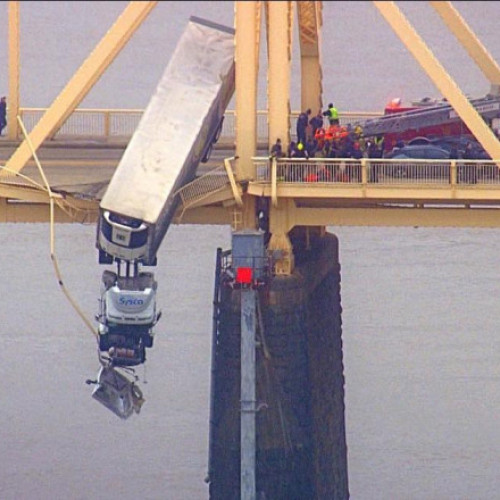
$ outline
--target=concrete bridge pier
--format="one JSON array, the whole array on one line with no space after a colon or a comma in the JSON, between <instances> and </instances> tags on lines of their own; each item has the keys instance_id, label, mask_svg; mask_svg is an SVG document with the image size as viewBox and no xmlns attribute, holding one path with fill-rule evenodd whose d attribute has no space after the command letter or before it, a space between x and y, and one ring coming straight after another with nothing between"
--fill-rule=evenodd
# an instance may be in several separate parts
<instances>
[{"instance_id":1,"label":"concrete bridge pier","mask_svg":"<svg viewBox=\"0 0 500 500\"><path fill-rule=\"evenodd\" d=\"M290 276L275 276L268 288L260 291L258 313L260 326L257 331L257 404L256 429L257 439L256 468L257 500L316 500L348 498L347 452L345 430L340 285L340 269L337 238L331 234L306 239L299 229L291 232L296 268ZM234 500L240 497L240 290L221 285L218 308L218 329L214 352L214 365L212 385L213 409L211 429L210 499L215 500Z\"/></svg>"}]
</instances>

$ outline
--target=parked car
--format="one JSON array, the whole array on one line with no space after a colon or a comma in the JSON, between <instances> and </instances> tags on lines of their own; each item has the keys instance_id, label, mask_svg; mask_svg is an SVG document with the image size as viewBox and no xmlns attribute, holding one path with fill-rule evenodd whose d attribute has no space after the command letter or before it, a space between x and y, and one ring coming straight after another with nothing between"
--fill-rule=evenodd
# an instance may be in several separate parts
<instances>
[{"instance_id":1,"label":"parked car","mask_svg":"<svg viewBox=\"0 0 500 500\"><path fill-rule=\"evenodd\" d=\"M477 140L472 136L463 135L465 136L451 136L429 137L417 137L409 141L407 145L432 145L446 150L451 153L454 148L459 159L462 158L466 150L468 144L471 144L473 157L472 159L492 159Z\"/></svg>"},{"instance_id":2,"label":"parked car","mask_svg":"<svg viewBox=\"0 0 500 500\"><path fill-rule=\"evenodd\" d=\"M432 145L440 147L449 151L452 158L479 160L491 160L490 156L473 136L467 135L462 136L421 137L417 137L408 142L408 145ZM457 170L457 183L470 183L483 182L488 183L497 182L500 177L500 173L497 165L490 163L479 163L475 162L469 164L459 163ZM455 149L455 154L451 154L453 149ZM469 145L469 151L466 151Z\"/></svg>"},{"instance_id":3,"label":"parked car","mask_svg":"<svg viewBox=\"0 0 500 500\"><path fill-rule=\"evenodd\" d=\"M409 144L399 148L393 148L390 152L386 153L385 158L396 159L438 159L445 160L450 158L450 153L446 149L438 147L432 144Z\"/></svg>"},{"instance_id":4,"label":"parked car","mask_svg":"<svg viewBox=\"0 0 500 500\"><path fill-rule=\"evenodd\" d=\"M450 160L450 152L444 149L431 144L412 144L394 148L389 152L384 157L390 159L413 160L423 159L428 160ZM388 167L389 175L399 178L430 178L445 177L449 176L449 165L437 163L421 165L392 163Z\"/></svg>"},{"instance_id":5,"label":"parked car","mask_svg":"<svg viewBox=\"0 0 500 500\"><path fill-rule=\"evenodd\" d=\"M414 159L427 159L446 160L458 157L459 163L457 167L457 183L474 184L478 182L496 183L500 177L500 172L497 166L488 162L483 163L475 161L468 163L463 163L464 159L479 160L487 160L491 159L479 142L466 136L450 136L434 138L420 137L412 139L406 146L395 148L385 155L385 158L409 160ZM388 166L389 175L399 178L418 178L422 179L445 178L450 176L449 165L438 162L434 164L430 163L426 165L410 165L394 163ZM470 150L465 153L468 145ZM454 155L451 153L455 149Z\"/></svg>"}]
</instances>

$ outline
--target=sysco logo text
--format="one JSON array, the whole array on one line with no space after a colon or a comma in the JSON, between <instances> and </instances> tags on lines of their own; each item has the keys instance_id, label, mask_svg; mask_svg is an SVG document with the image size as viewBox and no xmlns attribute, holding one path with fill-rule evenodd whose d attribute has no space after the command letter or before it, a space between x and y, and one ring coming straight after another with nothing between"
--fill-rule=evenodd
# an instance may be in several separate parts
<instances>
[{"instance_id":1,"label":"sysco logo text","mask_svg":"<svg viewBox=\"0 0 500 500\"><path fill-rule=\"evenodd\" d=\"M139 306L144 304L144 300L139 298L129 297L120 297L119 300L120 305L127 306Z\"/></svg>"}]
</instances>

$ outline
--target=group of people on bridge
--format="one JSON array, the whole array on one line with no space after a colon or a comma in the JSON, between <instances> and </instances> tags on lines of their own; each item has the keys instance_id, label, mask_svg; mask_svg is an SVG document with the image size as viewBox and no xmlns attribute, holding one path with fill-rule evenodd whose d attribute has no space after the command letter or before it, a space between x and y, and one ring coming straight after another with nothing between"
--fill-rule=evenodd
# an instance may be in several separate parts
<instances>
[{"instance_id":1,"label":"group of people on bridge","mask_svg":"<svg viewBox=\"0 0 500 500\"><path fill-rule=\"evenodd\" d=\"M272 147L270 153L272 157L281 158L347 158L360 159L364 157L373 158L382 158L384 148L383 137L377 137L367 140L363 135L363 128L359 125L340 125L339 113L334 104L330 103L325 111L319 110L316 115L311 117L312 113L311 109L301 112L297 119L296 126L296 141L291 141L285 153L280 138Z\"/></svg>"}]
</instances>

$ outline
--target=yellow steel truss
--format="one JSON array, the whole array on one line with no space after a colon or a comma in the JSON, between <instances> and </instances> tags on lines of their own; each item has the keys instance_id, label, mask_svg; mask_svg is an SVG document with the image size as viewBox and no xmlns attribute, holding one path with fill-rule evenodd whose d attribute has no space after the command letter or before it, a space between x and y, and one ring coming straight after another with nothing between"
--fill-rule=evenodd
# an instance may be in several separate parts
<instances>
[{"instance_id":1,"label":"yellow steel truss","mask_svg":"<svg viewBox=\"0 0 500 500\"><path fill-rule=\"evenodd\" d=\"M446 25L464 47L490 82L492 86L493 93L497 94L500 90L500 68L498 65L467 23L449 1L429 1L431 5L441 17Z\"/></svg>"},{"instance_id":2,"label":"yellow steel truss","mask_svg":"<svg viewBox=\"0 0 500 500\"><path fill-rule=\"evenodd\" d=\"M183 213L182 222L231 224L233 212L242 217L237 224L243 227L255 227L255 199L259 196L272 197L270 218L272 237L269 248L281 251L282 257L276 271L287 274L293 267L293 255L287 234L295 225L318 226L342 224L365 225L426 225L500 227L498 212L484 207L472 208L475 197L480 197L481 189L471 190L471 204L466 203L462 206L433 208L416 201L411 208L370 207L355 203L348 206L316 205L318 199L334 199L340 192L338 188L318 188L309 192L307 187L277 185L276 164L269 185L256 184L252 157L256 154L257 132L257 89L261 17L261 10L265 11L266 35L268 54L268 112L269 146L279 137L286 149L290 139L290 79L294 6L297 10L301 65L301 109L311 108L315 112L322 107L320 35L322 24L322 2L318 1L249 1L235 1L236 107L236 150L235 177L242 188L241 199L233 182L230 192L220 195L219 205L197 206ZM120 17L70 81L30 134L35 149L64 122L153 8L157 2L131 2ZM500 158L500 144L481 118L394 3L374 1L375 6L466 124L493 158ZM449 2L430 2L448 27L464 46L495 88L500 87L500 68ZM35 188L3 181L0 185L0 197L31 201L32 205L4 200L0 203L0 220L45 220L45 215L37 217L47 195ZM19 3L12 1L9 5L9 121L13 128L16 122L12 115L18 111L19 68ZM98 203L75 200L67 211L60 210L60 221L84 212L86 220L92 221ZM391 188L367 186L366 168L362 168L361 186L357 195L352 191L354 201L367 198L377 191L379 197L391 197ZM19 172L32 155L24 142L7 162L5 171ZM459 189L453 185L445 197L461 196ZM408 189L402 198L411 202L412 189ZM483 194L497 196L496 188ZM232 205L226 203L232 191ZM239 206L235 211L234 195ZM12 127L8 132L18 135Z\"/></svg>"},{"instance_id":3,"label":"yellow steel truss","mask_svg":"<svg viewBox=\"0 0 500 500\"><path fill-rule=\"evenodd\" d=\"M87 94L128 41L157 3L156 1L145 2L137 1L132 1L127 6L114 24L98 44L93 51L76 72L71 79L39 121L30 134L30 140L36 150L51 133L58 129ZM31 157L31 152L25 139L8 161L6 165L8 169L0 172L0 176L10 175L6 172L19 172Z\"/></svg>"},{"instance_id":4,"label":"yellow steel truss","mask_svg":"<svg viewBox=\"0 0 500 500\"><path fill-rule=\"evenodd\" d=\"M500 158L500 143L491 130L454 81L437 59L394 2L384 1L373 1L374 4L390 26L431 79L436 86L447 99L454 109L492 158Z\"/></svg>"}]
</instances>

